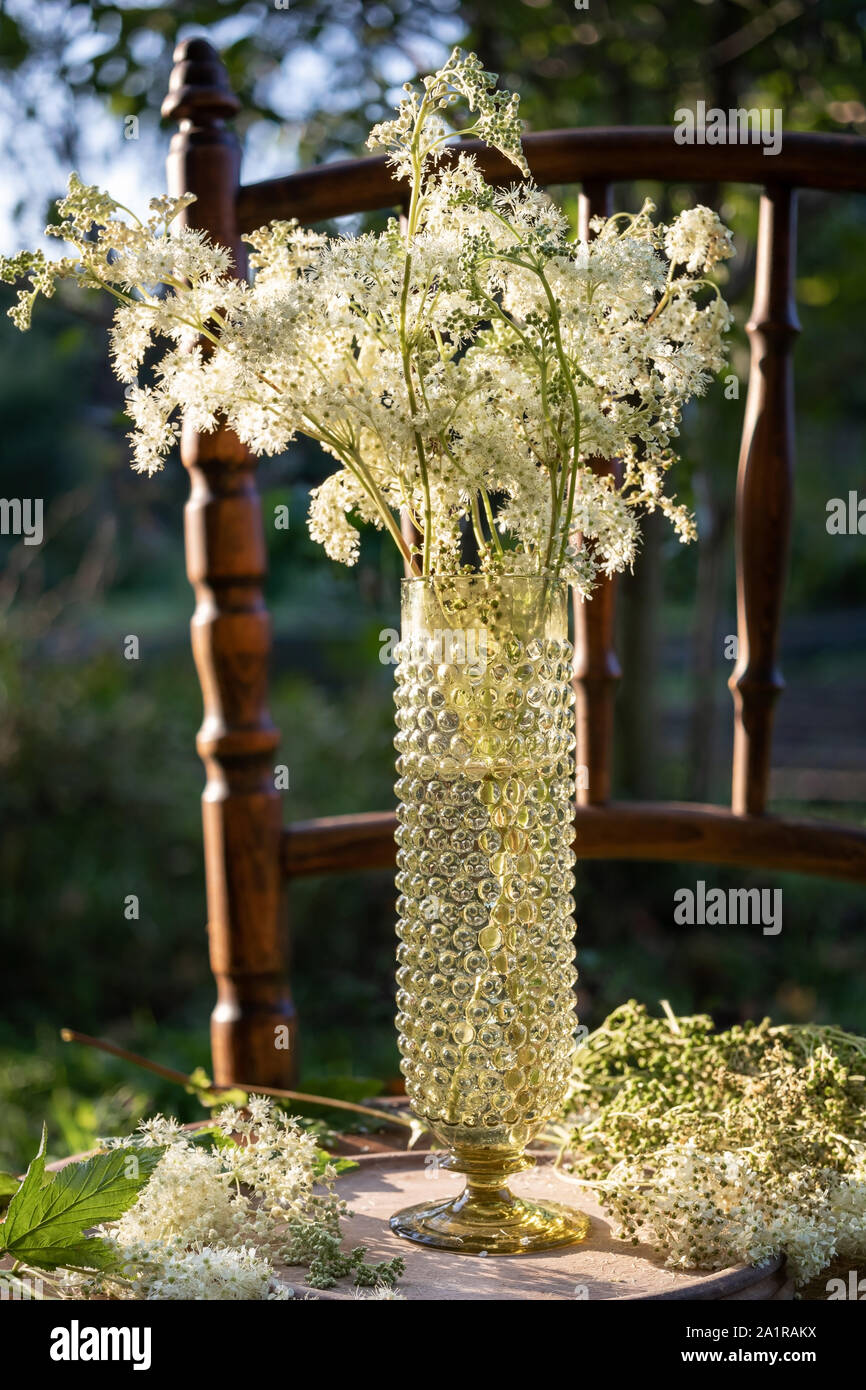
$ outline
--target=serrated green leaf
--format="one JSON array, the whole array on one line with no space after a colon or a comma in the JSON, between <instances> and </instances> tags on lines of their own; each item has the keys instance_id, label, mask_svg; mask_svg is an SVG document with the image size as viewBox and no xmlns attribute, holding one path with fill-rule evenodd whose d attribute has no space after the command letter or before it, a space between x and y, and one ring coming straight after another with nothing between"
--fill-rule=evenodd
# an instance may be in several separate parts
<instances>
[{"instance_id":1,"label":"serrated green leaf","mask_svg":"<svg viewBox=\"0 0 866 1390\"><path fill-rule=\"evenodd\" d=\"M0 1249L24 1263L47 1269L65 1267L105 1269L116 1258L111 1247L99 1237L88 1237L85 1230L102 1223L116 1220L132 1205L164 1152L163 1148L117 1149L62 1168L54 1175L44 1173L46 1135L44 1127L39 1151L31 1163L24 1180L11 1199L5 1223L0 1228Z\"/></svg>"},{"instance_id":2,"label":"serrated green leaf","mask_svg":"<svg viewBox=\"0 0 866 1390\"><path fill-rule=\"evenodd\" d=\"M119 1258L117 1249L100 1236L82 1236L79 1240L56 1246L10 1251L28 1267L52 1271L59 1268L66 1269L107 1272L118 1264Z\"/></svg>"}]
</instances>

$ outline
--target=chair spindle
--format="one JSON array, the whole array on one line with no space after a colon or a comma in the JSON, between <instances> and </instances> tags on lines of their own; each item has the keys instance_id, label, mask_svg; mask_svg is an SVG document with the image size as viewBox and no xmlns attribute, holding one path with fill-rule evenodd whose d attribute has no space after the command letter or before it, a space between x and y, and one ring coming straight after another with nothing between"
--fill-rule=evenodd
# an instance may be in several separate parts
<instances>
[{"instance_id":1,"label":"chair spindle","mask_svg":"<svg viewBox=\"0 0 866 1390\"><path fill-rule=\"evenodd\" d=\"M796 253L796 192L785 186L768 187L761 196L754 301L747 329L751 344L751 363L738 470L736 519L738 618L738 660L729 682L735 706L732 809L737 814L762 815L766 807L770 767L774 704L784 684L778 664L779 629L787 568L793 485L794 425L793 347L799 328L793 294Z\"/></svg>"},{"instance_id":2,"label":"chair spindle","mask_svg":"<svg viewBox=\"0 0 866 1390\"><path fill-rule=\"evenodd\" d=\"M599 580L589 603L575 594L574 605L575 654L574 659L574 685L576 700L576 729L577 801L579 805L602 804L610 799L611 785L615 695L621 672L614 648L616 578L610 577ZM605 182L585 181L579 200L579 235L584 241L591 238L590 221L596 216L610 216L612 211L612 188ZM616 472L617 462L597 459L592 464L597 472Z\"/></svg>"}]
</instances>

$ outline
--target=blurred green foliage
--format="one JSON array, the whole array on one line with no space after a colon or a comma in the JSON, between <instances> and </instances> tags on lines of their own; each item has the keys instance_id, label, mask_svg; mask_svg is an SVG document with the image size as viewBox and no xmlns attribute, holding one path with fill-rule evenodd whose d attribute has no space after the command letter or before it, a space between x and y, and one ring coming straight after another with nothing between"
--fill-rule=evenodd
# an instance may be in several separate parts
<instances>
[{"instance_id":1,"label":"blurred green foliage","mask_svg":"<svg viewBox=\"0 0 866 1390\"><path fill-rule=\"evenodd\" d=\"M213 993L206 953L198 796L204 777L193 746L201 706L185 628L193 601L183 573L181 510L186 481L177 463L150 482L128 472L120 390L106 368L102 311L51 302L26 338L0 328L0 408L4 421L3 495L44 497L47 544L29 548L0 535L0 1014L0 1168L24 1164L46 1113L53 1153L73 1150L157 1107L194 1118L193 1099L119 1062L59 1044L61 1025L99 1033L184 1070L207 1061L207 1018ZM206 30L221 46L246 110L239 125L264 160L280 144L288 162L357 151L395 86L464 37L520 93L530 126L670 121L681 103L782 105L787 128L865 131L859 89L866 11L842 0L771 8L733 3L568 3L429 0L295 0L286 12L264 4L56 5L0 8L0 53L9 99L64 164L76 159L85 103L98 96L115 112L155 123L177 35ZM591 1025L627 996L713 1012L721 1025L770 1011L780 1019L832 1021L865 1033L861 888L694 865L582 865L577 888L582 1014ZM783 663L792 688L780 707L779 759L793 766L847 765L866 773L866 645L866 578L862 536L827 538L825 503L861 484L866 412L862 348L866 296L864 199L803 195L796 302L805 333L797 358L797 493ZM397 626L398 563L378 537L366 538L358 571L338 571L305 537L305 491L322 476L323 462L305 445L259 469L265 519L289 502L290 530L268 526L275 642L272 706L290 773L286 818L388 807L392 793L390 668L377 661L381 630ZM681 491L697 505L705 542L717 535L715 590L697 551L660 539L655 560L661 576L653 621L654 672L622 641L624 673L660 716L648 752L652 795L688 796L694 788L696 748L707 745L706 795L725 800L731 716L722 638L735 630L731 509L748 363L746 336L756 225L755 189L658 188L617 189L620 207L653 193L665 213L698 198L718 201L735 230L738 253L727 288L738 315L731 365L740 395L730 401L720 379L685 421ZM387 873L298 883L292 894L293 985L303 1021L303 1074L310 1089L370 1075L394 1082L392 889ZM702 877L720 885L782 885L786 908L782 936L764 939L759 928L674 928L673 891ZM50 69L64 96L59 106L34 99L34 75ZM785 806L787 810L863 820L863 805ZM711 716L688 723L704 657ZM34 199L55 194L50 172L31 171ZM623 605L646 590L652 546ZM123 660L123 638L138 635L141 659ZM620 764L619 792L634 791L634 767ZM123 916L128 895L139 897L138 920Z\"/></svg>"},{"instance_id":2,"label":"blurred green foliage","mask_svg":"<svg viewBox=\"0 0 866 1390\"><path fill-rule=\"evenodd\" d=\"M304 163L358 150L402 82L431 67L453 42L475 49L507 86L521 90L525 117L534 129L577 124L671 123L676 107L702 97L711 105L765 104L784 108L786 129L859 130L866 125L860 70L863 58L864 16L861 0L805 0L799 4L761 5L740 0L592 0L591 6L568 0L371 0L294 0L284 8L262 0L176 0L171 4L54 1L49 5L30 3L4 6L0 18L0 60L23 119L43 120L67 155L76 114L96 93L119 118L129 113L154 122L167 86L175 42L192 34L207 33L222 52L233 87L242 99L241 131L256 127L257 141L279 140L297 149ZM47 69L61 77L64 95L51 114L40 110L35 75Z\"/></svg>"}]
</instances>

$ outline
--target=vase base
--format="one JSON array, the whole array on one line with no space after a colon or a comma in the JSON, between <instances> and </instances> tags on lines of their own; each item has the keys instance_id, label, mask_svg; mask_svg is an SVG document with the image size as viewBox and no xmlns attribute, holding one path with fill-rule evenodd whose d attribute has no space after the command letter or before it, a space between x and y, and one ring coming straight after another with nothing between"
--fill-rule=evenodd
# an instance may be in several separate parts
<instances>
[{"instance_id":1,"label":"vase base","mask_svg":"<svg viewBox=\"0 0 866 1390\"><path fill-rule=\"evenodd\" d=\"M577 1209L554 1203L534 1203L508 1194L508 1200L490 1203L475 1200L465 1192L454 1199L416 1205L395 1214L390 1221L391 1229L399 1236L430 1247L470 1255L513 1255L535 1253L575 1244L584 1240L589 1232L590 1219Z\"/></svg>"}]
</instances>

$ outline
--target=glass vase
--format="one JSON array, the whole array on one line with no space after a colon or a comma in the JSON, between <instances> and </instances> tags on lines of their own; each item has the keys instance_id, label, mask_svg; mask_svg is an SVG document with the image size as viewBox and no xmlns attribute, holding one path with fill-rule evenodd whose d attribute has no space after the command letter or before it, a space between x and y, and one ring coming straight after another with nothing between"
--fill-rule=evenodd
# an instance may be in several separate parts
<instances>
[{"instance_id":1,"label":"glass vase","mask_svg":"<svg viewBox=\"0 0 866 1390\"><path fill-rule=\"evenodd\" d=\"M512 1194L508 1178L531 1165L524 1148L561 1106L571 1070L575 1037L573 943L574 703L566 584L537 577L457 576L403 581L401 638L396 672L398 804L398 1023L403 1072L413 1111L449 1151L443 1166L466 1174L466 1187L458 1197L431 1201L395 1214L390 1224L397 1234L428 1245L469 1254L525 1253L581 1241L589 1223L571 1207L533 1203Z\"/></svg>"}]
</instances>

